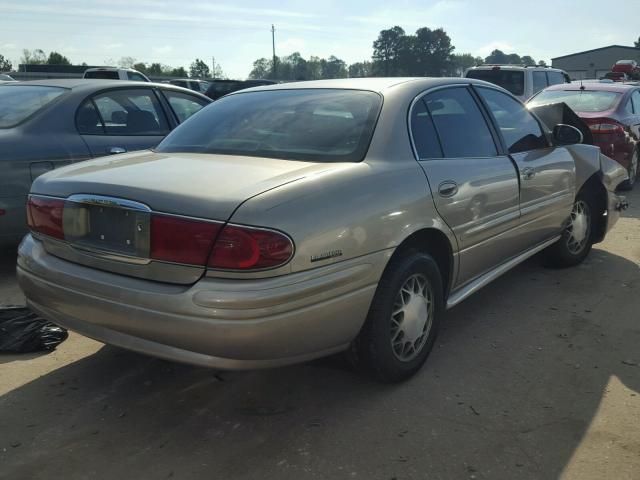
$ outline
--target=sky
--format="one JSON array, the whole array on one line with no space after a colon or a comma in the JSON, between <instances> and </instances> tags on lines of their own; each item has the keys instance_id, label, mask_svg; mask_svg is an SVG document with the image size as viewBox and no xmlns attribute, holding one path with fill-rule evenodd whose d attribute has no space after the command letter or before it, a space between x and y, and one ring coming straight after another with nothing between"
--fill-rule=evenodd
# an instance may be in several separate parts
<instances>
[{"instance_id":1,"label":"sky","mask_svg":"<svg viewBox=\"0 0 640 480\"><path fill-rule=\"evenodd\" d=\"M471 0L324 0L316 2L284 0L273 2L250 0L237 1L171 0L24 0L0 1L0 53L17 65L23 49L55 50L66 56L74 63L86 62L91 65L106 65L127 55L145 63L155 62L186 67L197 57L211 65L213 57L229 78L246 78L255 59L272 56L271 25L275 24L276 54L282 56L298 51L305 57L334 55L349 63L371 59L373 42L381 30L399 25L409 34L421 27L442 28L450 35L456 53L469 53L485 57L495 48L548 61L553 57L613 44L630 45L640 37L639 0L617 0L608 6L600 0L539 0L535 1Z\"/></svg>"}]
</instances>

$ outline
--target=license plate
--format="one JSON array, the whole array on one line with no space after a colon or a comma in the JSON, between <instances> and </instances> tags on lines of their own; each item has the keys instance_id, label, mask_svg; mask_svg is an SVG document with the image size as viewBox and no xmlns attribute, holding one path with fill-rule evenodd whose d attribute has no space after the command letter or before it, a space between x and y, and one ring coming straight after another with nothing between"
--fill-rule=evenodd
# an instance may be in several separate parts
<instances>
[{"instance_id":1,"label":"license plate","mask_svg":"<svg viewBox=\"0 0 640 480\"><path fill-rule=\"evenodd\" d=\"M66 202L63 213L63 224L65 240L77 246L100 251L141 258L148 258L149 252L149 232L150 216L148 212L139 210L99 204L70 202Z\"/></svg>"}]
</instances>

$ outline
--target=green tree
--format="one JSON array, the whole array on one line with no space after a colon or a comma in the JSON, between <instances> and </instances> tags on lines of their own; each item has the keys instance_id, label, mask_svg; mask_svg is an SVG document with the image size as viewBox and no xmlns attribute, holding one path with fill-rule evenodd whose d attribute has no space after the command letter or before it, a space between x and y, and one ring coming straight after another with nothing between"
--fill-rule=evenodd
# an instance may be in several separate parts
<instances>
[{"instance_id":1,"label":"green tree","mask_svg":"<svg viewBox=\"0 0 640 480\"><path fill-rule=\"evenodd\" d=\"M636 48L640 48L640 36L639 36L637 41L634 42L634 45Z\"/></svg>"},{"instance_id":2,"label":"green tree","mask_svg":"<svg viewBox=\"0 0 640 480\"><path fill-rule=\"evenodd\" d=\"M350 78L354 78L369 77L373 75L372 63L368 61L361 62L356 62L348 66L348 75Z\"/></svg>"},{"instance_id":3,"label":"green tree","mask_svg":"<svg viewBox=\"0 0 640 480\"><path fill-rule=\"evenodd\" d=\"M52 65L71 65L71 63L68 58L58 52L52 51L49 55L47 60L47 64Z\"/></svg>"},{"instance_id":4,"label":"green tree","mask_svg":"<svg viewBox=\"0 0 640 480\"><path fill-rule=\"evenodd\" d=\"M210 76L210 68L203 60L196 58L194 62L190 66L189 72L189 76L193 78L206 78Z\"/></svg>"},{"instance_id":5,"label":"green tree","mask_svg":"<svg viewBox=\"0 0 640 480\"><path fill-rule=\"evenodd\" d=\"M508 63L508 55L498 49L494 49L490 54L490 55L485 58L485 64L504 64Z\"/></svg>"},{"instance_id":6,"label":"green tree","mask_svg":"<svg viewBox=\"0 0 640 480\"><path fill-rule=\"evenodd\" d=\"M543 66L547 66L546 62L544 60L540 60L538 63L538 65Z\"/></svg>"},{"instance_id":7,"label":"green tree","mask_svg":"<svg viewBox=\"0 0 640 480\"><path fill-rule=\"evenodd\" d=\"M372 57L373 63L373 68L376 75L383 76L400 75L400 60L406 47L405 31L400 26L394 26L393 28L381 31L378 37L373 43L373 53Z\"/></svg>"},{"instance_id":8,"label":"green tree","mask_svg":"<svg viewBox=\"0 0 640 480\"><path fill-rule=\"evenodd\" d=\"M39 49L32 50L24 49L23 54L20 60L20 64L47 64L47 56L43 50Z\"/></svg>"},{"instance_id":9,"label":"green tree","mask_svg":"<svg viewBox=\"0 0 640 480\"><path fill-rule=\"evenodd\" d=\"M451 57L450 69L448 74L454 76L462 76L467 69L476 66L483 64L483 59L480 57L475 57L471 54L467 53L461 54L453 54Z\"/></svg>"},{"instance_id":10,"label":"green tree","mask_svg":"<svg viewBox=\"0 0 640 480\"><path fill-rule=\"evenodd\" d=\"M342 60L332 55L323 63L323 71L322 78L328 79L339 78L345 78L348 76L347 67L346 63Z\"/></svg>"},{"instance_id":11,"label":"green tree","mask_svg":"<svg viewBox=\"0 0 640 480\"><path fill-rule=\"evenodd\" d=\"M527 55L526 55L521 57L521 62L526 65L536 65L536 62L531 56Z\"/></svg>"},{"instance_id":12,"label":"green tree","mask_svg":"<svg viewBox=\"0 0 640 480\"><path fill-rule=\"evenodd\" d=\"M148 72L148 68L146 64L142 62L139 62L132 65L132 67L133 69L142 73L146 75Z\"/></svg>"},{"instance_id":13,"label":"green tree","mask_svg":"<svg viewBox=\"0 0 640 480\"><path fill-rule=\"evenodd\" d=\"M173 68L170 72L170 76L176 77L180 77L184 78L188 77L188 73L184 67L176 67L178 68Z\"/></svg>"},{"instance_id":14,"label":"green tree","mask_svg":"<svg viewBox=\"0 0 640 480\"><path fill-rule=\"evenodd\" d=\"M254 79L270 79L272 74L272 60L264 58L259 58L253 62L253 67L249 75L249 78Z\"/></svg>"},{"instance_id":15,"label":"green tree","mask_svg":"<svg viewBox=\"0 0 640 480\"><path fill-rule=\"evenodd\" d=\"M0 72L5 71L11 71L12 69L12 63L2 55L0 53Z\"/></svg>"},{"instance_id":16,"label":"green tree","mask_svg":"<svg viewBox=\"0 0 640 480\"><path fill-rule=\"evenodd\" d=\"M408 61L405 69L410 75L427 76L443 76L450 70L451 56L454 49L451 43L451 39L444 30L440 28L434 30L424 27L417 30L409 44L410 48L408 52Z\"/></svg>"},{"instance_id":17,"label":"green tree","mask_svg":"<svg viewBox=\"0 0 640 480\"><path fill-rule=\"evenodd\" d=\"M118 66L121 68L133 68L134 64L138 63L134 57L126 56L127 57L122 57L118 62Z\"/></svg>"}]
</instances>

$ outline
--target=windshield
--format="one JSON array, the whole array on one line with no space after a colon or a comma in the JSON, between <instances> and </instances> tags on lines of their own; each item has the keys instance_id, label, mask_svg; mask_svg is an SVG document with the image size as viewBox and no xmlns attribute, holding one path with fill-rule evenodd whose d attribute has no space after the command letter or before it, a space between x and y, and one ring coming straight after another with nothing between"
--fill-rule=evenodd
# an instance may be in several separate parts
<instances>
[{"instance_id":1,"label":"windshield","mask_svg":"<svg viewBox=\"0 0 640 480\"><path fill-rule=\"evenodd\" d=\"M363 159L369 144L381 103L381 96L370 91L326 89L295 89L242 93L226 97L205 108L176 129L156 149L161 152L184 152L228 154L322 162L355 162Z\"/></svg>"},{"instance_id":2,"label":"windshield","mask_svg":"<svg viewBox=\"0 0 640 480\"><path fill-rule=\"evenodd\" d=\"M497 85L507 90L515 95L524 95L524 74L522 71L485 69L472 69L467 72L466 77L476 79L483 80Z\"/></svg>"},{"instance_id":3,"label":"windshield","mask_svg":"<svg viewBox=\"0 0 640 480\"><path fill-rule=\"evenodd\" d=\"M622 93L605 91L574 90L551 90L549 91L543 91L528 102L528 106L534 106L551 103L565 102L574 112L598 112L612 109L620 99Z\"/></svg>"},{"instance_id":4,"label":"windshield","mask_svg":"<svg viewBox=\"0 0 640 480\"><path fill-rule=\"evenodd\" d=\"M57 87L39 86L11 85L0 86L0 106L0 128L8 128L16 125L45 106L59 96L65 93L66 89Z\"/></svg>"}]
</instances>

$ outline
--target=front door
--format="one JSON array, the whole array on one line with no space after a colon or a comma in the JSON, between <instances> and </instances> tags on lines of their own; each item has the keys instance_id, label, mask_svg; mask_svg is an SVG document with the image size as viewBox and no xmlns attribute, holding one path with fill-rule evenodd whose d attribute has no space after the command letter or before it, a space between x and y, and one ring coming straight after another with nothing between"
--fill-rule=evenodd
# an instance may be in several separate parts
<instances>
[{"instance_id":1,"label":"front door","mask_svg":"<svg viewBox=\"0 0 640 480\"><path fill-rule=\"evenodd\" d=\"M573 158L566 148L552 146L537 120L521 103L501 91L486 87L475 87L491 114L504 142L504 145L517 167L520 180L520 191L521 235L523 248L532 247L559 234L565 221L569 216L575 197L575 164Z\"/></svg>"},{"instance_id":2,"label":"front door","mask_svg":"<svg viewBox=\"0 0 640 480\"><path fill-rule=\"evenodd\" d=\"M459 269L456 286L466 283L518 253L511 240L519 224L519 188L517 172L512 160L506 155L500 155L493 134L477 102L466 85L432 91L415 102L411 114L411 129L414 145L420 164L427 176L437 211L455 234L459 249Z\"/></svg>"}]
</instances>

